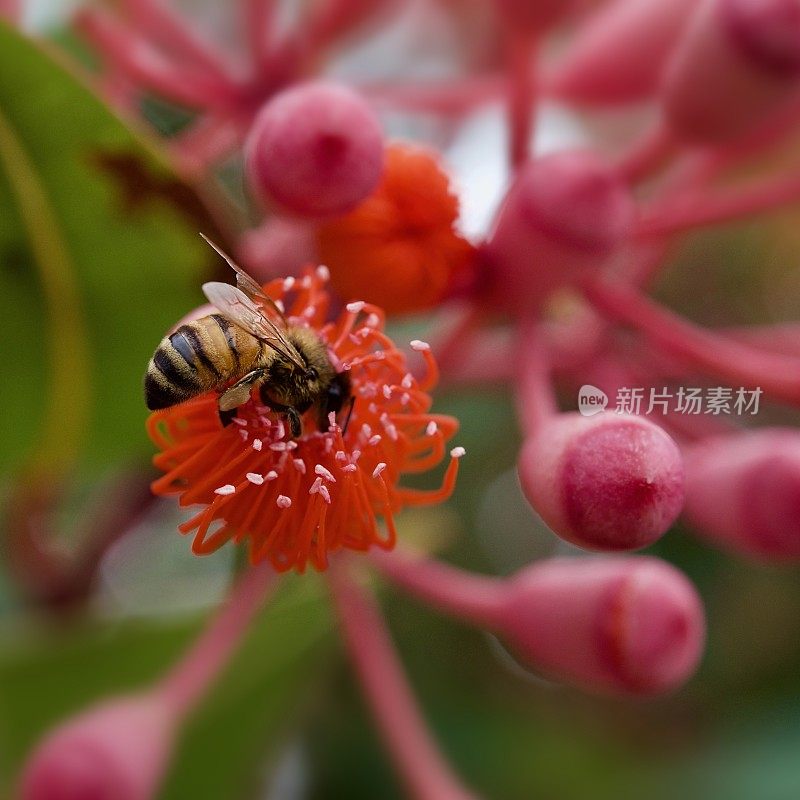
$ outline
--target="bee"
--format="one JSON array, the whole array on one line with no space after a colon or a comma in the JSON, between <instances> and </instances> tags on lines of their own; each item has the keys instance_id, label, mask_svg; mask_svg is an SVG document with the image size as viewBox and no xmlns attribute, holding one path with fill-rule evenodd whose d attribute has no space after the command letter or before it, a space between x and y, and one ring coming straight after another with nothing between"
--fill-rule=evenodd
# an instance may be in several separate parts
<instances>
[{"instance_id":1,"label":"bee","mask_svg":"<svg viewBox=\"0 0 800 800\"><path fill-rule=\"evenodd\" d=\"M236 286L213 281L202 286L205 295L218 311L181 326L162 340L149 363L144 381L145 400L149 410L168 408L209 391L219 392L218 409L223 426L229 424L236 415L236 409L250 399L252 391L257 387L263 404L287 419L293 439L302 435L301 416L314 407L319 430L327 432L331 413L338 414L347 403L353 404L348 373L335 371L325 344L310 327L290 325L277 305L261 288L258 283L207 237L202 237L233 269L237 275Z\"/></svg>"}]
</instances>

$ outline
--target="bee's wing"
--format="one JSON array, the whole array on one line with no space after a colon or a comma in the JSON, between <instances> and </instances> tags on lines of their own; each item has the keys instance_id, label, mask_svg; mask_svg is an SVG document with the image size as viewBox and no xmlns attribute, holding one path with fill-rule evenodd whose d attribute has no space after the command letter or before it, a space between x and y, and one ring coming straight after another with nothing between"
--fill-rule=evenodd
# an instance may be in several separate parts
<instances>
[{"instance_id":1,"label":"bee's wing","mask_svg":"<svg viewBox=\"0 0 800 800\"><path fill-rule=\"evenodd\" d=\"M257 338L267 343L273 348L301 368L305 366L296 349L288 340L284 334L242 290L229 284L218 282L207 282L202 288L209 301L227 318Z\"/></svg>"},{"instance_id":2,"label":"bee's wing","mask_svg":"<svg viewBox=\"0 0 800 800\"><path fill-rule=\"evenodd\" d=\"M287 324L284 314L273 299L266 294L256 280L251 276L217 245L201 232L201 237L221 256L236 273L237 277L237 287L253 300L258 303L266 306L277 315L285 328Z\"/></svg>"}]
</instances>

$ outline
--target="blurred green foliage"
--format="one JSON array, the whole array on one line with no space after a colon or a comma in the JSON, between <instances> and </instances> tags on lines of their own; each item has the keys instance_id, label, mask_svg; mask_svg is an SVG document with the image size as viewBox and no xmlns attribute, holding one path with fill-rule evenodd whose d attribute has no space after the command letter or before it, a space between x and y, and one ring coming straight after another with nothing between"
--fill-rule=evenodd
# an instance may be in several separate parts
<instances>
[{"instance_id":1,"label":"blurred green foliage","mask_svg":"<svg viewBox=\"0 0 800 800\"><path fill-rule=\"evenodd\" d=\"M26 459L61 461L79 456L98 469L130 457L133 451L147 452L142 430L143 412L141 381L148 360L164 331L201 300L199 280L205 250L195 230L179 209L144 192L144 183L174 180L153 152L62 66L5 26L0 26L0 266L3 290L0 294L0 350L4 355L4 423L0 443L0 469L10 470Z\"/></svg>"}]
</instances>

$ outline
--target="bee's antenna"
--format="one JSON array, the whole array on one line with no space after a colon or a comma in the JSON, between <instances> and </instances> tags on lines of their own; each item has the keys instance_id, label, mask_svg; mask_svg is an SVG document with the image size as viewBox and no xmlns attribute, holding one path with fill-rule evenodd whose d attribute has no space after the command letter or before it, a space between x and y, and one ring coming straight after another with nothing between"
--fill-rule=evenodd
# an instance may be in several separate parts
<instances>
[{"instance_id":1,"label":"bee's antenna","mask_svg":"<svg viewBox=\"0 0 800 800\"><path fill-rule=\"evenodd\" d=\"M236 271L238 272L239 267L227 253L219 246L201 231L199 234L204 241L220 256Z\"/></svg>"},{"instance_id":2,"label":"bee's antenna","mask_svg":"<svg viewBox=\"0 0 800 800\"><path fill-rule=\"evenodd\" d=\"M252 297L256 298L259 302L266 303L270 308L280 319L284 325L288 327L287 321L283 312L273 299L264 293L260 285L219 246L203 233L201 231L199 234L209 246L217 252L228 264L235 272L237 276L237 286Z\"/></svg>"}]
</instances>

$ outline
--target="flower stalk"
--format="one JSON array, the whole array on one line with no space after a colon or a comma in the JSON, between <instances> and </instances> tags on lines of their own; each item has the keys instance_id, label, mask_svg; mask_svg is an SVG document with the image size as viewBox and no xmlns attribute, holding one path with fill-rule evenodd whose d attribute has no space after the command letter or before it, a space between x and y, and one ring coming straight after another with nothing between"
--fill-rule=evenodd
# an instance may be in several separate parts
<instances>
[{"instance_id":1,"label":"flower stalk","mask_svg":"<svg viewBox=\"0 0 800 800\"><path fill-rule=\"evenodd\" d=\"M440 753L423 719L374 600L343 568L330 572L332 595L339 617L347 648L376 722L398 772L414 800L477 800L477 796L462 785Z\"/></svg>"}]
</instances>

